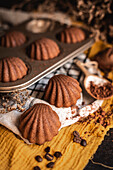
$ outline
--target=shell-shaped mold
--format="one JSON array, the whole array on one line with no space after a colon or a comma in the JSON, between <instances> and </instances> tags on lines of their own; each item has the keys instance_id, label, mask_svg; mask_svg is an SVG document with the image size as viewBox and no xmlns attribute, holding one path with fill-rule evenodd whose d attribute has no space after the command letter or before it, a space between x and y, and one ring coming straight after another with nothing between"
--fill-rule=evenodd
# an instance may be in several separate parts
<instances>
[{"instance_id":1,"label":"shell-shaped mold","mask_svg":"<svg viewBox=\"0 0 113 170\"><path fill-rule=\"evenodd\" d=\"M6 57L2 59L0 59L0 82L10 82L18 80L16 79L20 79L22 78L26 75L28 70L25 64L20 58L16 57Z\"/></svg>"},{"instance_id":2,"label":"shell-shaped mold","mask_svg":"<svg viewBox=\"0 0 113 170\"><path fill-rule=\"evenodd\" d=\"M27 49L27 53L28 55L31 59L40 60L47 60L52 59L58 56L60 52L60 50L57 44L53 40L46 38L42 38L38 40L37 40L30 45Z\"/></svg>"},{"instance_id":3,"label":"shell-shaped mold","mask_svg":"<svg viewBox=\"0 0 113 170\"><path fill-rule=\"evenodd\" d=\"M82 90L81 89L79 85L79 82L75 79L71 77L64 75L59 74L61 75L56 75L52 77L49 81L47 86L46 87L44 95L44 100L45 100L51 104L51 105L55 105L57 107L69 107L76 104L77 100L79 99L81 95L80 94Z\"/></svg>"},{"instance_id":4,"label":"shell-shaped mold","mask_svg":"<svg viewBox=\"0 0 113 170\"><path fill-rule=\"evenodd\" d=\"M26 42L26 38L24 34L18 31L12 31L5 34L5 35L0 38L0 45L3 47L15 47L20 46Z\"/></svg>"},{"instance_id":5,"label":"shell-shaped mold","mask_svg":"<svg viewBox=\"0 0 113 170\"><path fill-rule=\"evenodd\" d=\"M75 43L83 41L85 38L85 34L83 30L79 28L75 27L69 27L67 28L66 28L61 32L58 34L57 33L57 37L61 42L66 43Z\"/></svg>"},{"instance_id":6,"label":"shell-shaped mold","mask_svg":"<svg viewBox=\"0 0 113 170\"><path fill-rule=\"evenodd\" d=\"M23 113L20 118L20 122L19 129L21 133L24 138L29 140L29 142L38 144L40 145L47 141L51 141L54 136L58 134L58 129L60 128L61 124L59 120L59 118L56 112L52 110L52 108L46 104L38 103L39 104L35 104L30 108Z\"/></svg>"}]
</instances>

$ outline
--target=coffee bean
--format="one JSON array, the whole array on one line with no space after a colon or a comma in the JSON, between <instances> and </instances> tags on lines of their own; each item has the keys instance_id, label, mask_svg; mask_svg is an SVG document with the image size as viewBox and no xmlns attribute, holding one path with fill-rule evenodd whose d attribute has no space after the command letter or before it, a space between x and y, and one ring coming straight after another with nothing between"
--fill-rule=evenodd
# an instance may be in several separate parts
<instances>
[{"instance_id":1,"label":"coffee bean","mask_svg":"<svg viewBox=\"0 0 113 170\"><path fill-rule=\"evenodd\" d=\"M41 170L39 166L35 166L37 167L34 167L34 170Z\"/></svg>"},{"instance_id":2,"label":"coffee bean","mask_svg":"<svg viewBox=\"0 0 113 170\"><path fill-rule=\"evenodd\" d=\"M43 161L41 160L43 160L41 156L38 155L35 157L36 161L41 162Z\"/></svg>"},{"instance_id":3,"label":"coffee bean","mask_svg":"<svg viewBox=\"0 0 113 170\"><path fill-rule=\"evenodd\" d=\"M83 140L79 137L74 137L73 140L73 142L80 143L81 143L81 140Z\"/></svg>"},{"instance_id":4,"label":"coffee bean","mask_svg":"<svg viewBox=\"0 0 113 170\"><path fill-rule=\"evenodd\" d=\"M48 161L52 161L54 157L50 154L48 152L47 154L46 152L45 157Z\"/></svg>"},{"instance_id":5,"label":"coffee bean","mask_svg":"<svg viewBox=\"0 0 113 170\"><path fill-rule=\"evenodd\" d=\"M60 158L62 155L62 153L58 151L54 153L54 155L56 158Z\"/></svg>"},{"instance_id":6,"label":"coffee bean","mask_svg":"<svg viewBox=\"0 0 113 170\"><path fill-rule=\"evenodd\" d=\"M80 136L78 132L76 131L74 131L73 134L75 137L79 137Z\"/></svg>"},{"instance_id":7,"label":"coffee bean","mask_svg":"<svg viewBox=\"0 0 113 170\"><path fill-rule=\"evenodd\" d=\"M49 168L53 168L53 167L55 163L53 162L51 162L47 164L46 167Z\"/></svg>"},{"instance_id":8,"label":"coffee bean","mask_svg":"<svg viewBox=\"0 0 113 170\"><path fill-rule=\"evenodd\" d=\"M84 134L87 134L87 131L85 131Z\"/></svg>"},{"instance_id":9,"label":"coffee bean","mask_svg":"<svg viewBox=\"0 0 113 170\"><path fill-rule=\"evenodd\" d=\"M50 152L50 147L49 146L45 148L45 152Z\"/></svg>"},{"instance_id":10,"label":"coffee bean","mask_svg":"<svg viewBox=\"0 0 113 170\"><path fill-rule=\"evenodd\" d=\"M86 146L87 144L86 140L84 139L82 139L81 144L82 146Z\"/></svg>"}]
</instances>

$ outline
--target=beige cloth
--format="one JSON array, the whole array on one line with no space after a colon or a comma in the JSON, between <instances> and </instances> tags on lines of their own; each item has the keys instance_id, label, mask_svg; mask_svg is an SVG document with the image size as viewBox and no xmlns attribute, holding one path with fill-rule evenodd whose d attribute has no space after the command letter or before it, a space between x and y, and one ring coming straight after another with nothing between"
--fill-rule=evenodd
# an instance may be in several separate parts
<instances>
[{"instance_id":1,"label":"beige cloth","mask_svg":"<svg viewBox=\"0 0 113 170\"><path fill-rule=\"evenodd\" d=\"M58 114L60 122L61 122L61 126L59 130L64 127L68 126L75 123L76 122L82 117L87 117L89 114L94 112L95 111L102 105L103 101L104 100L97 100L91 104L84 107L79 110L79 116L76 116L77 112L78 111L74 108L73 110L71 107L65 108L58 108L42 100L31 97L28 99L25 106L26 110L31 106L35 104L36 103L44 103L48 105ZM28 144L30 144L28 140L27 140L22 137L20 132L18 128L19 123L19 119L20 115L24 112L20 112L16 110L14 110L12 111L4 114L0 114L0 124L1 124L9 129L13 132L18 135ZM81 99L78 100L76 105L79 107L81 106L82 100L82 96Z\"/></svg>"}]
</instances>

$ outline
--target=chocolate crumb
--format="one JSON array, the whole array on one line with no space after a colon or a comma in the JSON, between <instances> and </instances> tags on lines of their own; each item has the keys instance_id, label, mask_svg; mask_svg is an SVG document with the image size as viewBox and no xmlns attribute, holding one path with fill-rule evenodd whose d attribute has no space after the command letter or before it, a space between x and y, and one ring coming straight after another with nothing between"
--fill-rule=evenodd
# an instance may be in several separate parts
<instances>
[{"instance_id":1,"label":"chocolate crumb","mask_svg":"<svg viewBox=\"0 0 113 170\"><path fill-rule=\"evenodd\" d=\"M86 134L88 132L86 131L83 133Z\"/></svg>"},{"instance_id":2,"label":"chocolate crumb","mask_svg":"<svg viewBox=\"0 0 113 170\"><path fill-rule=\"evenodd\" d=\"M97 99L101 99L106 98L113 95L113 87L112 83L108 83L110 82L106 83L102 84L104 85L99 85L93 84L95 83L91 81L90 84L90 91Z\"/></svg>"},{"instance_id":3,"label":"chocolate crumb","mask_svg":"<svg viewBox=\"0 0 113 170\"><path fill-rule=\"evenodd\" d=\"M22 91L17 91L5 94L2 94L1 92L0 97L0 104L1 110L0 108L0 113L5 113L9 112L13 110L17 110L21 112L23 112L25 109L25 105L27 100L29 96L28 92L27 94L25 89L24 91L20 90Z\"/></svg>"},{"instance_id":4,"label":"chocolate crumb","mask_svg":"<svg viewBox=\"0 0 113 170\"><path fill-rule=\"evenodd\" d=\"M82 104L83 105L86 103L83 101Z\"/></svg>"},{"instance_id":5,"label":"chocolate crumb","mask_svg":"<svg viewBox=\"0 0 113 170\"><path fill-rule=\"evenodd\" d=\"M91 123L89 122L94 121L92 122L96 124L99 123L104 127L106 128L109 124L110 126L110 118L112 114L112 110L110 111L105 112L102 108L103 107L99 107L99 109L93 113L93 116L92 115L92 114L91 114L85 118L81 119L80 122L85 123L83 122Z\"/></svg>"}]
</instances>

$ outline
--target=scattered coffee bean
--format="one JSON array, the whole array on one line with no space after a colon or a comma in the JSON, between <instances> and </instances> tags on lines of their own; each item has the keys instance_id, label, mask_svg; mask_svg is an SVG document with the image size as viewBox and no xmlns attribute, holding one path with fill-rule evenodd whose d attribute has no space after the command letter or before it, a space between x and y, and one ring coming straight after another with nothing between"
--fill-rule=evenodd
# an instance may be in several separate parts
<instances>
[{"instance_id":1,"label":"scattered coffee bean","mask_svg":"<svg viewBox=\"0 0 113 170\"><path fill-rule=\"evenodd\" d=\"M81 140L83 140L79 137L74 137L73 140L73 142L80 143L81 143Z\"/></svg>"},{"instance_id":2,"label":"scattered coffee bean","mask_svg":"<svg viewBox=\"0 0 113 170\"><path fill-rule=\"evenodd\" d=\"M45 148L45 152L50 152L50 147L49 146Z\"/></svg>"},{"instance_id":3,"label":"scattered coffee bean","mask_svg":"<svg viewBox=\"0 0 113 170\"><path fill-rule=\"evenodd\" d=\"M48 161L52 161L54 157L50 154L48 152L47 154L46 152L45 157Z\"/></svg>"},{"instance_id":4,"label":"scattered coffee bean","mask_svg":"<svg viewBox=\"0 0 113 170\"><path fill-rule=\"evenodd\" d=\"M54 155L56 158L60 158L62 155L62 153L58 151L54 153Z\"/></svg>"},{"instance_id":5,"label":"scattered coffee bean","mask_svg":"<svg viewBox=\"0 0 113 170\"><path fill-rule=\"evenodd\" d=\"M41 170L39 166L35 166L37 167L34 167L34 170Z\"/></svg>"},{"instance_id":6,"label":"scattered coffee bean","mask_svg":"<svg viewBox=\"0 0 113 170\"><path fill-rule=\"evenodd\" d=\"M41 160L43 160L41 156L38 155L35 157L36 161L41 162L43 161Z\"/></svg>"},{"instance_id":7,"label":"scattered coffee bean","mask_svg":"<svg viewBox=\"0 0 113 170\"><path fill-rule=\"evenodd\" d=\"M76 131L74 131L73 134L75 137L79 137L80 136L78 132Z\"/></svg>"},{"instance_id":8,"label":"scattered coffee bean","mask_svg":"<svg viewBox=\"0 0 113 170\"><path fill-rule=\"evenodd\" d=\"M80 144L83 146L86 146L87 144L86 140L84 139L82 139Z\"/></svg>"},{"instance_id":9,"label":"scattered coffee bean","mask_svg":"<svg viewBox=\"0 0 113 170\"><path fill-rule=\"evenodd\" d=\"M47 164L46 167L49 168L53 168L54 164L54 162L51 162Z\"/></svg>"}]
</instances>

